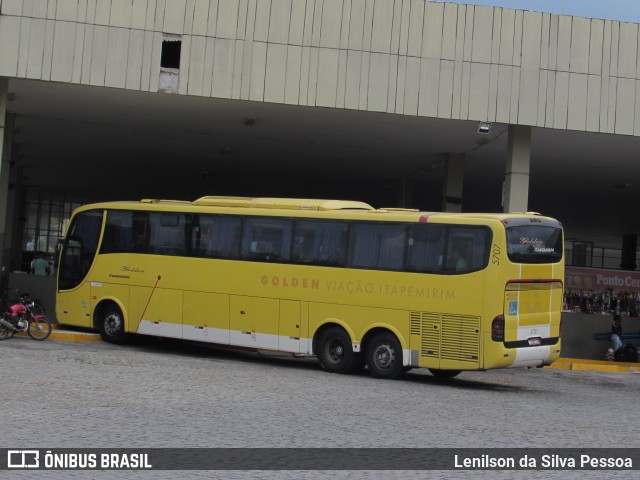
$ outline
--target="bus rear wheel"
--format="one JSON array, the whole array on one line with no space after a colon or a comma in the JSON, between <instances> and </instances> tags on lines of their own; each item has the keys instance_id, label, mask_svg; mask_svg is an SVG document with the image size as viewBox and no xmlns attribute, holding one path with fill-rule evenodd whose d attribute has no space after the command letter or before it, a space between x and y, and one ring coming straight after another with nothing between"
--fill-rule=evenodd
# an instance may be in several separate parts
<instances>
[{"instance_id":1,"label":"bus rear wheel","mask_svg":"<svg viewBox=\"0 0 640 480\"><path fill-rule=\"evenodd\" d=\"M123 343L125 339L124 318L120 309L116 304L108 303L100 309L99 320L99 328L102 339L107 342L116 344Z\"/></svg>"},{"instance_id":2,"label":"bus rear wheel","mask_svg":"<svg viewBox=\"0 0 640 480\"><path fill-rule=\"evenodd\" d=\"M331 327L320 334L317 343L318 348L317 355L318 359L321 365L326 371L334 373L350 373L362 367L361 357L353 351L351 339L345 330L339 327Z\"/></svg>"},{"instance_id":3,"label":"bus rear wheel","mask_svg":"<svg viewBox=\"0 0 640 480\"><path fill-rule=\"evenodd\" d=\"M451 378L455 377L461 373L461 371L459 370L449 370L433 369L429 369L429 370L433 376L441 378Z\"/></svg>"},{"instance_id":4,"label":"bus rear wheel","mask_svg":"<svg viewBox=\"0 0 640 480\"><path fill-rule=\"evenodd\" d=\"M397 378L404 372L402 348L396 336L390 332L383 332L378 334L368 343L366 351L366 360L368 368L372 376L376 378L391 379Z\"/></svg>"}]
</instances>

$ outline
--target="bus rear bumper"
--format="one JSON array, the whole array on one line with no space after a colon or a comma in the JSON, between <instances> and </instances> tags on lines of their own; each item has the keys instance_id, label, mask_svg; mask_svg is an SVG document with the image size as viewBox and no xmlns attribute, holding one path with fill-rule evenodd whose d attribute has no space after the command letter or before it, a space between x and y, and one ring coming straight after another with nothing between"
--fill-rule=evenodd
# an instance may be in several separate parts
<instances>
[{"instance_id":1,"label":"bus rear bumper","mask_svg":"<svg viewBox=\"0 0 640 480\"><path fill-rule=\"evenodd\" d=\"M509 368L522 367L537 367L551 364L552 363L559 358L559 350L558 345L546 345L542 346L533 346L513 349L515 350L515 359Z\"/></svg>"}]
</instances>

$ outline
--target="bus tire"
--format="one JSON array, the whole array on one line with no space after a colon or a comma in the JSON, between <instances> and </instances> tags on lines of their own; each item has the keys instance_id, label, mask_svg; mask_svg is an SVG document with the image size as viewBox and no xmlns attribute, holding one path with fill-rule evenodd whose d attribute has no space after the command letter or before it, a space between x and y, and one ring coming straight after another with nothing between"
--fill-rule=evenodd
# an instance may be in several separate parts
<instances>
[{"instance_id":1,"label":"bus tire","mask_svg":"<svg viewBox=\"0 0 640 480\"><path fill-rule=\"evenodd\" d=\"M403 355L401 345L396 336L390 332L380 332L368 343L366 351L366 360L368 368L372 376L376 378L389 379L394 379L399 377L405 370L403 364Z\"/></svg>"},{"instance_id":2,"label":"bus tire","mask_svg":"<svg viewBox=\"0 0 640 480\"><path fill-rule=\"evenodd\" d=\"M318 339L317 344L318 348L317 357L323 369L332 373L351 373L362 363L353 351L351 339L345 330L339 327L330 327L321 333Z\"/></svg>"},{"instance_id":3,"label":"bus tire","mask_svg":"<svg viewBox=\"0 0 640 480\"><path fill-rule=\"evenodd\" d=\"M461 373L461 370L452 370L432 369L430 368L429 370L432 375L439 378L451 378L455 377Z\"/></svg>"},{"instance_id":4,"label":"bus tire","mask_svg":"<svg viewBox=\"0 0 640 480\"><path fill-rule=\"evenodd\" d=\"M99 324L99 329L102 340L110 343L119 344L124 343L126 336L124 326L124 317L119 307L113 303L108 303L100 308L98 320Z\"/></svg>"}]
</instances>

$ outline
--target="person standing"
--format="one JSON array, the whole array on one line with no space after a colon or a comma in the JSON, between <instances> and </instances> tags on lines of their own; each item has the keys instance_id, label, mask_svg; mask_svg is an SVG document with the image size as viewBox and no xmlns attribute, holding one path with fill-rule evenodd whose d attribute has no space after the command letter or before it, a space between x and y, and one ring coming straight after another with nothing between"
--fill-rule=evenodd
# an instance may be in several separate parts
<instances>
[{"instance_id":1,"label":"person standing","mask_svg":"<svg viewBox=\"0 0 640 480\"><path fill-rule=\"evenodd\" d=\"M44 258L43 252L37 251L35 257L31 263L30 269L32 274L36 275L49 276L50 272L49 262Z\"/></svg>"},{"instance_id":2,"label":"person standing","mask_svg":"<svg viewBox=\"0 0 640 480\"><path fill-rule=\"evenodd\" d=\"M622 335L621 316L616 314L613 318L613 323L611 329L611 339L613 346L614 353L619 351L623 347L621 339Z\"/></svg>"}]
</instances>

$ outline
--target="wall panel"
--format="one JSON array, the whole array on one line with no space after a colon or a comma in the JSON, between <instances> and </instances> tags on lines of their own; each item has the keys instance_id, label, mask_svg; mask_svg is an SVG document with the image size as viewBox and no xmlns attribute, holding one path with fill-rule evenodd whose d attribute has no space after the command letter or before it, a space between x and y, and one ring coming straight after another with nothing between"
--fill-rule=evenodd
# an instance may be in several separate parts
<instances>
[{"instance_id":1,"label":"wall panel","mask_svg":"<svg viewBox=\"0 0 640 480\"><path fill-rule=\"evenodd\" d=\"M614 130L616 134L633 135L634 131L635 104L636 102L636 81L631 79L623 78L619 78L617 83L616 100L615 126Z\"/></svg>"},{"instance_id":2,"label":"wall panel","mask_svg":"<svg viewBox=\"0 0 640 480\"><path fill-rule=\"evenodd\" d=\"M324 0L322 3L322 12L321 16L319 46L327 48L338 48L340 44L340 34L342 23L343 0ZM314 29L316 28L314 24Z\"/></svg>"},{"instance_id":3,"label":"wall panel","mask_svg":"<svg viewBox=\"0 0 640 480\"><path fill-rule=\"evenodd\" d=\"M171 0L165 3L164 20L162 32L164 33L179 34L183 34L184 30L186 10L186 0Z\"/></svg>"},{"instance_id":4,"label":"wall panel","mask_svg":"<svg viewBox=\"0 0 640 480\"><path fill-rule=\"evenodd\" d=\"M141 76L143 60L144 42L144 32L141 30L129 30L129 41L127 61L126 88L136 90L141 89Z\"/></svg>"},{"instance_id":5,"label":"wall panel","mask_svg":"<svg viewBox=\"0 0 640 480\"><path fill-rule=\"evenodd\" d=\"M588 73L589 69L589 61L590 53L589 49L590 41L590 20L585 18L580 18L574 17L572 20L571 41L570 62L570 71L577 73Z\"/></svg>"},{"instance_id":6,"label":"wall panel","mask_svg":"<svg viewBox=\"0 0 640 480\"><path fill-rule=\"evenodd\" d=\"M265 76L264 100L268 102L284 103L286 79L287 57L287 45L268 44L267 49L266 71ZM216 64L218 59L218 54L216 54ZM216 95L222 97L225 95ZM230 88L230 81L228 86Z\"/></svg>"},{"instance_id":7,"label":"wall panel","mask_svg":"<svg viewBox=\"0 0 640 480\"><path fill-rule=\"evenodd\" d=\"M205 56L207 40L205 37L195 36L191 38L190 51L190 58L188 70L187 95L203 95L203 77L205 60Z\"/></svg>"},{"instance_id":8,"label":"wall panel","mask_svg":"<svg viewBox=\"0 0 640 480\"><path fill-rule=\"evenodd\" d=\"M601 86L601 77L594 75L588 75L587 88L587 115L586 130L591 131L599 131L600 127L600 108Z\"/></svg>"},{"instance_id":9,"label":"wall panel","mask_svg":"<svg viewBox=\"0 0 640 480\"><path fill-rule=\"evenodd\" d=\"M109 28L108 39L107 56L105 78L105 86L120 88L124 88L126 83L126 78L128 58L129 36L129 30L121 28Z\"/></svg>"},{"instance_id":10,"label":"wall panel","mask_svg":"<svg viewBox=\"0 0 640 480\"><path fill-rule=\"evenodd\" d=\"M21 21L19 17L3 15L0 18L0 45L2 45L2 55L0 55L0 76L12 77L17 75L18 67L19 43L14 40L20 37L20 30Z\"/></svg>"},{"instance_id":11,"label":"wall panel","mask_svg":"<svg viewBox=\"0 0 640 480\"><path fill-rule=\"evenodd\" d=\"M71 81L73 69L73 60L75 51L76 31L77 24L74 22L56 22L55 25L52 55L51 81L67 82Z\"/></svg>"},{"instance_id":12,"label":"wall panel","mask_svg":"<svg viewBox=\"0 0 640 480\"><path fill-rule=\"evenodd\" d=\"M376 0L374 4L373 16L371 52L391 53L391 38L393 30L394 10L394 0Z\"/></svg>"},{"instance_id":13,"label":"wall panel","mask_svg":"<svg viewBox=\"0 0 640 480\"><path fill-rule=\"evenodd\" d=\"M302 54L302 47L289 45L291 46L287 46L287 54L286 61L287 63L284 90L284 103L297 105L299 101L300 79L300 74Z\"/></svg>"},{"instance_id":14,"label":"wall panel","mask_svg":"<svg viewBox=\"0 0 640 480\"><path fill-rule=\"evenodd\" d=\"M260 101L264 100L264 86L266 66L266 62L267 44L259 42L253 42L253 49L250 75L249 100L255 100Z\"/></svg>"},{"instance_id":15,"label":"wall panel","mask_svg":"<svg viewBox=\"0 0 640 480\"><path fill-rule=\"evenodd\" d=\"M216 39L214 46L210 96L220 98L231 98L234 78L234 60L236 43L235 40L220 39ZM273 45L274 48L287 48L279 45ZM284 61L281 66L284 72ZM206 96L208 91L202 92Z\"/></svg>"},{"instance_id":16,"label":"wall panel","mask_svg":"<svg viewBox=\"0 0 640 480\"><path fill-rule=\"evenodd\" d=\"M31 29L31 25L32 19L27 17L23 17L19 20L20 26L19 31L18 46L17 71L16 76L24 78L26 75L28 62L29 44L29 40Z\"/></svg>"},{"instance_id":17,"label":"wall panel","mask_svg":"<svg viewBox=\"0 0 640 480\"><path fill-rule=\"evenodd\" d=\"M423 35L422 56L425 58L440 59L442 50L444 13L445 3L427 2L425 12L425 31Z\"/></svg>"},{"instance_id":18,"label":"wall panel","mask_svg":"<svg viewBox=\"0 0 640 480\"><path fill-rule=\"evenodd\" d=\"M568 108L567 119L567 129L586 131L587 117L587 103L583 100L587 97L588 91L588 74L569 73L569 80Z\"/></svg>"},{"instance_id":19,"label":"wall panel","mask_svg":"<svg viewBox=\"0 0 640 480\"><path fill-rule=\"evenodd\" d=\"M481 63L470 63L470 83L469 106L468 116L472 119L486 119L488 114L488 104L489 100L491 68L489 64Z\"/></svg>"}]
</instances>

